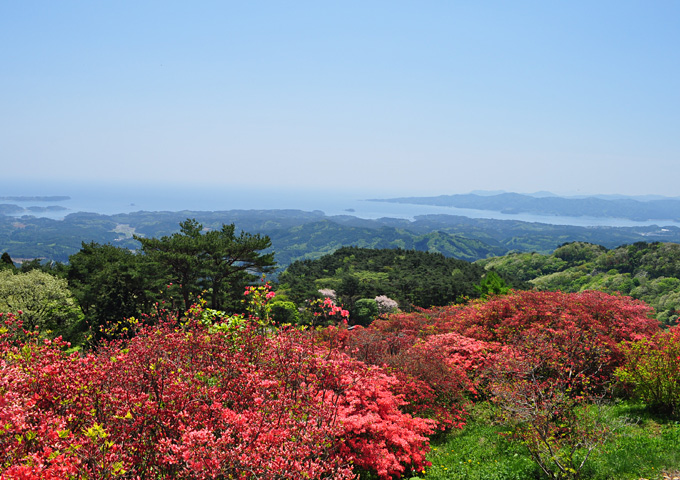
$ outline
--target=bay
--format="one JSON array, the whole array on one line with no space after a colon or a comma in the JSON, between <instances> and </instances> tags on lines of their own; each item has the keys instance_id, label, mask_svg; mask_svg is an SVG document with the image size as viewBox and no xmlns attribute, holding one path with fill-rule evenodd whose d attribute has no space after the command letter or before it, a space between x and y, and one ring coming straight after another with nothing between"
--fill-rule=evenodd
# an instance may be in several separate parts
<instances>
[{"instance_id":1,"label":"bay","mask_svg":"<svg viewBox=\"0 0 680 480\"><path fill-rule=\"evenodd\" d=\"M374 219L386 217L412 220L419 215L438 214L457 215L472 218L511 220L559 225L628 227L656 225L661 226L680 226L678 222L657 220L642 222L616 218L550 216L524 213L510 214L481 210L372 201L368 198L389 198L393 196L405 196L404 192L394 194L352 190L271 188L225 185L216 186L177 184L91 183L75 182L21 182L4 185L0 191L0 196L68 196L69 199L56 202L9 202L25 208L33 207L60 206L66 210L20 213L59 220L72 213L87 212L107 215L140 211L208 211L289 209L308 211L323 211L327 216L348 215L366 219Z\"/></svg>"}]
</instances>

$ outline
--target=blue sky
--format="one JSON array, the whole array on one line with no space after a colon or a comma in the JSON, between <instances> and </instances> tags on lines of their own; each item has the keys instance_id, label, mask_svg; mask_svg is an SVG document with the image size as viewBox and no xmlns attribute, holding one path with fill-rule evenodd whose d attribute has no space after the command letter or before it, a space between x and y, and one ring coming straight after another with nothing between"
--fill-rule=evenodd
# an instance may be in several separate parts
<instances>
[{"instance_id":1,"label":"blue sky","mask_svg":"<svg viewBox=\"0 0 680 480\"><path fill-rule=\"evenodd\" d=\"M677 185L680 168L680 1L467 2L457 1L198 1L5 1L0 1L0 158L4 177L17 181L128 181L132 178L146 182L360 191L382 194L451 194L480 189L525 192L544 190L567 194L602 193L680 195Z\"/></svg>"}]
</instances>

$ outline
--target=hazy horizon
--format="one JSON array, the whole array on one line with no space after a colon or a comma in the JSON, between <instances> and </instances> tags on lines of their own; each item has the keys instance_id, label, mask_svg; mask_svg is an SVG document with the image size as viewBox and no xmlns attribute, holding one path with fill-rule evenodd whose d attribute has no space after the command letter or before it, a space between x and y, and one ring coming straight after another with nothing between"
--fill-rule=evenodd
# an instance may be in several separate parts
<instances>
[{"instance_id":1,"label":"hazy horizon","mask_svg":"<svg viewBox=\"0 0 680 480\"><path fill-rule=\"evenodd\" d=\"M179 184L179 188L302 189L321 192L366 192L373 196L424 196L500 190L522 193L549 191L559 195L621 194L678 196L680 146L680 2L522 2L340 2L205 1L198 4L159 1L102 3L38 1L5 3L0 10L3 72L0 76L0 138L3 178L22 183L63 182Z\"/></svg>"},{"instance_id":2,"label":"hazy horizon","mask_svg":"<svg viewBox=\"0 0 680 480\"><path fill-rule=\"evenodd\" d=\"M352 187L339 189L310 186L278 185L274 186L241 184L237 185L206 183L185 183L174 181L156 182L139 179L111 181L96 179L73 179L51 180L31 178L11 178L9 183L0 186L0 196L46 196L69 195L69 189L88 189L94 193L103 188L108 189L120 188L126 191L159 190L177 191L179 195L186 195L203 189L207 192L216 188L238 190L256 195L266 192L283 195L289 193L308 195L329 195L335 197L347 196L349 198L366 200L408 197L427 197L431 196L476 194L477 195L495 195L505 193L514 193L530 196L556 196L565 198L594 197L625 197L642 200L654 198L680 199L680 191L674 195L664 195L652 192L633 194L627 194L619 192L607 193L595 191L585 193L578 190L551 191L547 190L522 191L507 189L465 189L433 191L429 189L417 189L409 190L384 188L380 189Z\"/></svg>"},{"instance_id":3,"label":"hazy horizon","mask_svg":"<svg viewBox=\"0 0 680 480\"><path fill-rule=\"evenodd\" d=\"M499 211L399 202L380 202L389 198L415 196L419 195L375 195L376 192L312 190L285 188L250 188L245 186L218 188L205 187L191 188L181 184L150 185L146 184L78 182L69 181L57 188L52 188L53 183L42 184L35 182L25 185L14 183L0 187L0 203L17 205L28 210L10 215L16 217L26 215L60 220L73 213L85 212L109 215L132 213L140 211L155 212L255 210L282 210L321 211L327 216L348 215L366 219L395 218L414 220L417 216L431 214L520 221L562 225L627 227L656 225L669 226L680 226L674 219L663 219L638 221L620 217L571 216L532 212L507 213ZM3 196L49 196L64 195L71 198L61 201L4 201ZM58 210L29 210L33 206L42 207L53 206L64 207ZM644 201L659 198L657 196L627 197ZM471 191L476 194L491 195L501 193L496 191ZM680 197L661 197L680 201ZM548 193L534 192L536 196Z\"/></svg>"}]
</instances>

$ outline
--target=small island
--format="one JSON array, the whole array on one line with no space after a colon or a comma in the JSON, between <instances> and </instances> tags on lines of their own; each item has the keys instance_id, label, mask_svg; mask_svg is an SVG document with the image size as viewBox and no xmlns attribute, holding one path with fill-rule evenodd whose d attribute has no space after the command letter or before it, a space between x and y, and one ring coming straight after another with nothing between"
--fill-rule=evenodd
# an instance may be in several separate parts
<instances>
[{"instance_id":1,"label":"small island","mask_svg":"<svg viewBox=\"0 0 680 480\"><path fill-rule=\"evenodd\" d=\"M69 200L72 198L69 196L0 196L0 201L30 202L56 202Z\"/></svg>"},{"instance_id":2,"label":"small island","mask_svg":"<svg viewBox=\"0 0 680 480\"><path fill-rule=\"evenodd\" d=\"M66 207L58 205L50 205L48 206L30 206L25 208L25 211L26 210L37 213L46 212L53 212L69 210Z\"/></svg>"},{"instance_id":3,"label":"small island","mask_svg":"<svg viewBox=\"0 0 680 480\"><path fill-rule=\"evenodd\" d=\"M12 204L0 204L0 215L20 215L24 213L38 213L51 212L64 211L69 209L59 205L37 206L33 206L23 207L18 205Z\"/></svg>"}]
</instances>

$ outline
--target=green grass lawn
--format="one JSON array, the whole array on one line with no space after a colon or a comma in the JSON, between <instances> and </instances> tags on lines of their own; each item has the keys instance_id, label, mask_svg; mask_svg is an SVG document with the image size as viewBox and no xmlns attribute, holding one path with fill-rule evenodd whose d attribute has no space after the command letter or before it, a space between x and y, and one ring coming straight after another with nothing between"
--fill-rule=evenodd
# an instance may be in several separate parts
<instances>
[{"instance_id":1,"label":"green grass lawn","mask_svg":"<svg viewBox=\"0 0 680 480\"><path fill-rule=\"evenodd\" d=\"M593 452L581 472L580 478L600 480L633 480L662 478L662 471L680 471L680 421L650 413L639 403L622 402L603 407L609 420L622 425L606 443ZM488 405L482 404L475 407L468 425L463 429L440 435L432 439L432 448L427 460L433 463L423 474L411 475L411 479L433 480L438 479L457 480L524 480L549 478L532 459L522 445L501 435L507 429L495 422Z\"/></svg>"}]
</instances>

